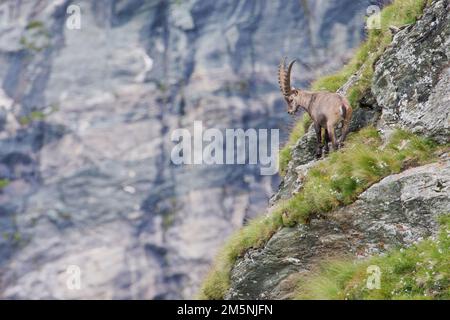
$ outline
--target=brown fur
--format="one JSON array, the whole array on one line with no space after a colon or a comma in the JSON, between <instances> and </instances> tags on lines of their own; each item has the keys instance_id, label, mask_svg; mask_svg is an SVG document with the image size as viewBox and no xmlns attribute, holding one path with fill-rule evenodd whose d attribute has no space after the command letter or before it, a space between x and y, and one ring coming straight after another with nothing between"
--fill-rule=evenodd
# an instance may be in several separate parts
<instances>
[{"instance_id":1,"label":"brown fur","mask_svg":"<svg viewBox=\"0 0 450 320\"><path fill-rule=\"evenodd\" d=\"M337 93L323 92L311 92L294 89L288 99L289 103L288 108L288 113L293 114L298 111L299 108L303 108L310 116L314 124L318 142L318 147L315 154L319 157L322 152L322 129L325 129L325 151L328 152L328 142L331 141L333 150L337 150L343 143L348 133L350 121L352 116L352 109L347 99ZM338 123L343 123L342 134L338 141L335 130Z\"/></svg>"}]
</instances>

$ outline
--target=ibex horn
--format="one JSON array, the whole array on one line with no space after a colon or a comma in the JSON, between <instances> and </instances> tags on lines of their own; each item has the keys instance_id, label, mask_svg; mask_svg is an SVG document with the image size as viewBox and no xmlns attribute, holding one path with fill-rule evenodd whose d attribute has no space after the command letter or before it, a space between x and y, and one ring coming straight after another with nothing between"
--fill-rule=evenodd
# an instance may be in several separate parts
<instances>
[{"instance_id":1,"label":"ibex horn","mask_svg":"<svg viewBox=\"0 0 450 320\"><path fill-rule=\"evenodd\" d=\"M286 57L284 57L281 61L279 66L278 73L278 80L280 88L281 91L287 102L288 98L291 93L291 88L290 81L291 73L293 65L295 62L295 60L291 61L287 69L286 68Z\"/></svg>"}]
</instances>

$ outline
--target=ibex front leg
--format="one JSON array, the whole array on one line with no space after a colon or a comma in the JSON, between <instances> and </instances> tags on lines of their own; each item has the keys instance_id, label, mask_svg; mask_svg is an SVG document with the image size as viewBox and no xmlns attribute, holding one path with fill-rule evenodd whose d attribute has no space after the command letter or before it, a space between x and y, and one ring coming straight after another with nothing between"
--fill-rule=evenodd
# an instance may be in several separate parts
<instances>
[{"instance_id":1,"label":"ibex front leg","mask_svg":"<svg viewBox=\"0 0 450 320\"><path fill-rule=\"evenodd\" d=\"M318 124L314 124L314 128L316 133L317 141L316 153L315 154L317 158L320 158L322 155L322 137L321 126Z\"/></svg>"}]
</instances>

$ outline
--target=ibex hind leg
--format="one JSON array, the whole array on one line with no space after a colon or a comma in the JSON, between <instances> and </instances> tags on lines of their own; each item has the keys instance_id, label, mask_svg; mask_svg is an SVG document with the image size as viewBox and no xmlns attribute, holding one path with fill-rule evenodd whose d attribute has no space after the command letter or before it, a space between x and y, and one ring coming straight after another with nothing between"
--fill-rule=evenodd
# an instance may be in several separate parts
<instances>
[{"instance_id":1,"label":"ibex hind leg","mask_svg":"<svg viewBox=\"0 0 450 320\"><path fill-rule=\"evenodd\" d=\"M329 125L327 128L328 134L329 132L329 137L331 141L332 146L332 150L335 151L338 149L338 145L336 137L336 134L334 126Z\"/></svg>"},{"instance_id":2,"label":"ibex hind leg","mask_svg":"<svg viewBox=\"0 0 450 320\"><path fill-rule=\"evenodd\" d=\"M315 154L316 158L320 158L322 155L322 139L321 126L316 124L315 123L314 128L316 133L317 141L317 145Z\"/></svg>"},{"instance_id":3,"label":"ibex hind leg","mask_svg":"<svg viewBox=\"0 0 450 320\"><path fill-rule=\"evenodd\" d=\"M338 148L342 148L344 144L345 143L343 143L346 137L345 126L345 121L342 121L340 124L341 128L340 133L340 138L339 136L337 143L338 141Z\"/></svg>"},{"instance_id":4,"label":"ibex hind leg","mask_svg":"<svg viewBox=\"0 0 450 320\"><path fill-rule=\"evenodd\" d=\"M343 147L344 146L344 142L348 134L349 130L349 123L344 121L343 122L342 131L341 136L339 140L339 148Z\"/></svg>"},{"instance_id":5,"label":"ibex hind leg","mask_svg":"<svg viewBox=\"0 0 450 320\"><path fill-rule=\"evenodd\" d=\"M329 153L329 144L330 140L329 133L327 129L325 129L324 142L324 153L327 154Z\"/></svg>"}]
</instances>

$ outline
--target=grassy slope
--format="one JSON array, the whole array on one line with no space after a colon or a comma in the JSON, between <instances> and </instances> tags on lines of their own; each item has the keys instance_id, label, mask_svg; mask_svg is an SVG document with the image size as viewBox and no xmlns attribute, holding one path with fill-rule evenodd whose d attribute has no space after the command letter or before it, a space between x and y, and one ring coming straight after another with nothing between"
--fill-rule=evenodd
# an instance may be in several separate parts
<instances>
[{"instance_id":1,"label":"grassy slope","mask_svg":"<svg viewBox=\"0 0 450 320\"><path fill-rule=\"evenodd\" d=\"M399 27L408 24L414 23L419 15L423 12L423 8L427 4L428 0L397 0L382 10L381 15L381 30L369 30L366 41L359 47L354 56L344 68L336 73L317 80L312 84L311 89L315 91L327 91L334 92L344 85L350 77L362 68L361 73L361 77L348 91L347 97L354 108L358 108L358 102L364 94L370 87L373 74L373 64L380 56L391 42L392 36L389 30L390 25ZM308 127L301 125L296 125L291 133L291 136L286 144L280 152L279 160L280 166L280 173L282 176L286 173L287 165L291 159L291 149L297 140L302 136ZM309 117L305 118L309 121Z\"/></svg>"},{"instance_id":2,"label":"grassy slope","mask_svg":"<svg viewBox=\"0 0 450 320\"><path fill-rule=\"evenodd\" d=\"M298 285L296 299L446 299L450 299L450 213L441 217L441 229L437 240L427 239L409 248L392 250L386 255L373 257L369 259L355 262L343 261L330 262L323 265L319 273ZM380 283L380 289L369 290L366 285L367 277L367 268L372 265L378 266L381 272Z\"/></svg>"},{"instance_id":3,"label":"grassy slope","mask_svg":"<svg viewBox=\"0 0 450 320\"><path fill-rule=\"evenodd\" d=\"M229 286L229 278L231 269L234 263L246 250L263 246L266 242L276 231L285 226L291 226L297 223L303 223L311 214L328 212L340 206L353 202L359 194L374 183L391 174L399 172L407 166L422 164L435 159L434 152L437 148L432 142L403 131L394 132L388 144L383 145L377 130L373 128L365 128L359 132L350 135L345 148L333 153L327 158L320 162L308 172L302 191L287 201L280 204L269 214L255 219L234 234L219 254L211 271L204 283L201 291L200 298L207 299L222 299Z\"/></svg>"},{"instance_id":4,"label":"grassy slope","mask_svg":"<svg viewBox=\"0 0 450 320\"><path fill-rule=\"evenodd\" d=\"M433 152L437 147L431 142L403 131L397 131L386 146L382 146L378 132L373 128L367 128L349 136L346 147L332 154L309 171L302 191L287 201L279 204L271 213L255 219L234 234L220 251L210 272L204 282L199 295L199 299L222 299L230 286L230 274L233 264L246 250L263 246L272 235L282 227L304 222L310 214L327 212L339 206L351 203L363 191L371 185L386 176L401 171L405 166L418 165L434 159ZM390 25L400 26L414 22L423 10L426 0L397 0L382 11L381 30L373 30L369 33L367 41L363 44L349 64L336 74L316 81L313 85L313 90L322 90L335 91L346 82L349 77L364 65L363 77L349 91L349 98L354 106L360 96L369 88L373 72L373 62L379 57L391 40L391 35L388 29ZM290 148L303 134L308 121L305 117L294 129L288 144L281 152L280 162L282 173L290 159Z\"/></svg>"}]
</instances>

